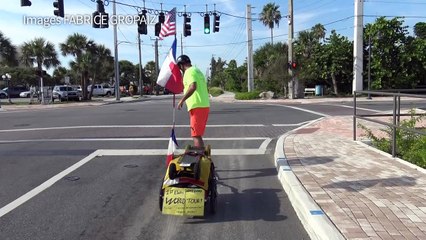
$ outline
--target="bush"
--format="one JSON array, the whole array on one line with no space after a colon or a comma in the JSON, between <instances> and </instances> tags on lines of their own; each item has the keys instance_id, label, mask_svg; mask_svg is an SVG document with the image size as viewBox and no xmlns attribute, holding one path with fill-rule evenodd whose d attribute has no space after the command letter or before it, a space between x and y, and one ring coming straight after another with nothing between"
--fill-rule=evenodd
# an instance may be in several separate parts
<instances>
[{"instance_id":1,"label":"bush","mask_svg":"<svg viewBox=\"0 0 426 240\"><path fill-rule=\"evenodd\" d=\"M255 91L251 92L240 92L235 94L235 99L240 100L248 100L259 99L260 97L259 98L260 91Z\"/></svg>"},{"instance_id":2,"label":"bush","mask_svg":"<svg viewBox=\"0 0 426 240\"><path fill-rule=\"evenodd\" d=\"M217 87L213 87L209 89L209 93L214 97L216 97L224 93L224 92L221 88Z\"/></svg>"},{"instance_id":3,"label":"bush","mask_svg":"<svg viewBox=\"0 0 426 240\"><path fill-rule=\"evenodd\" d=\"M426 136L417 134L403 129L397 128L396 131L396 156L401 158L423 168L426 168ZM389 126L385 129L380 130L386 133L387 137L381 137L381 138L374 136L371 130L360 124L358 126L362 129L366 131L366 136L372 140L373 146L380 150L388 153L392 153L392 127ZM410 119L404 120L399 125L407 129L415 129L416 123L420 121L424 116L415 116L415 111L410 109Z\"/></svg>"}]
</instances>

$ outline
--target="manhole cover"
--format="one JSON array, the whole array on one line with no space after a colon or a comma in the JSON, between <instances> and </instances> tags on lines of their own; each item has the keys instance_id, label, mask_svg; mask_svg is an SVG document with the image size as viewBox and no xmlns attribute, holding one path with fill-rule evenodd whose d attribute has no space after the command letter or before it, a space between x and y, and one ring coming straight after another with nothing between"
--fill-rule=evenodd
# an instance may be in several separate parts
<instances>
[{"instance_id":1,"label":"manhole cover","mask_svg":"<svg viewBox=\"0 0 426 240\"><path fill-rule=\"evenodd\" d=\"M68 176L64 178L65 180L72 181L76 181L80 179L80 177L76 176Z\"/></svg>"},{"instance_id":2,"label":"manhole cover","mask_svg":"<svg viewBox=\"0 0 426 240\"><path fill-rule=\"evenodd\" d=\"M136 168L139 166L135 164L126 164L128 165L124 165L124 167L129 168Z\"/></svg>"}]
</instances>

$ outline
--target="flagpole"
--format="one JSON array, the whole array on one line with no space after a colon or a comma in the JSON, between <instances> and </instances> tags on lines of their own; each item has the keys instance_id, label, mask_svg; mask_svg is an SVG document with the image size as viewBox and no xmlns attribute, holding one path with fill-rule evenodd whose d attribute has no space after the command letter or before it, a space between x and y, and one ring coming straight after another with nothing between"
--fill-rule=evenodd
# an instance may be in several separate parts
<instances>
[{"instance_id":1,"label":"flagpole","mask_svg":"<svg viewBox=\"0 0 426 240\"><path fill-rule=\"evenodd\" d=\"M175 105L176 97L174 92L173 94L173 129L175 126L175 117L176 103ZM176 33L176 31L174 35L175 37L175 41L177 40Z\"/></svg>"}]
</instances>

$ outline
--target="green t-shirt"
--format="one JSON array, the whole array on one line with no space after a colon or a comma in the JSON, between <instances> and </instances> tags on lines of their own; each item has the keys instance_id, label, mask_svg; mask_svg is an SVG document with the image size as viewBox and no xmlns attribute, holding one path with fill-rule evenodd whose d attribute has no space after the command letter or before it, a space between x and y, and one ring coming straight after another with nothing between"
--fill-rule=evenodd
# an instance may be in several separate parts
<instances>
[{"instance_id":1,"label":"green t-shirt","mask_svg":"<svg viewBox=\"0 0 426 240\"><path fill-rule=\"evenodd\" d=\"M196 89L192 95L186 100L187 107L189 111L194 108L204 108L210 106L209 100L209 96L207 88L207 83L205 78L203 74L199 69L194 66L192 66L185 71L183 79L184 89L185 94L188 90L189 86L194 82L196 83Z\"/></svg>"}]
</instances>

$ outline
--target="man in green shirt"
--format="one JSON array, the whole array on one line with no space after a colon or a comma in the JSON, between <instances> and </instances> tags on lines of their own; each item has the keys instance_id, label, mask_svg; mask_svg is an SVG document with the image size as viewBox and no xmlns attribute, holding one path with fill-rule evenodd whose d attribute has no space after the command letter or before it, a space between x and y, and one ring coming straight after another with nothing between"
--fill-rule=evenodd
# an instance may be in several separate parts
<instances>
[{"instance_id":1,"label":"man in green shirt","mask_svg":"<svg viewBox=\"0 0 426 240\"><path fill-rule=\"evenodd\" d=\"M193 139L194 143L194 147L204 148L204 143L202 137L204 134L209 113L210 103L206 80L203 74L199 69L192 65L189 57L185 55L182 55L177 58L177 63L179 67L184 74L183 78L184 90L184 96L179 102L177 106L180 110L186 101L187 108L190 118L191 135Z\"/></svg>"}]
</instances>

